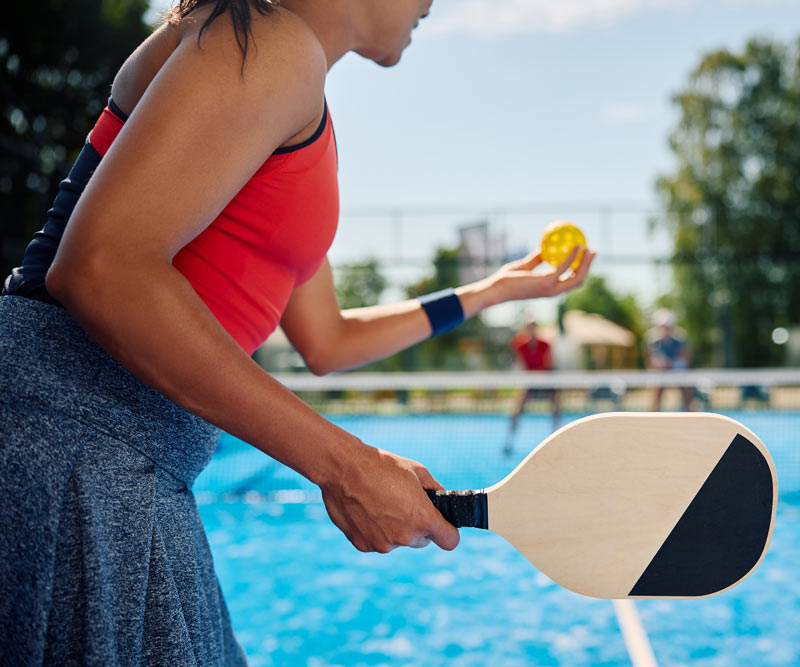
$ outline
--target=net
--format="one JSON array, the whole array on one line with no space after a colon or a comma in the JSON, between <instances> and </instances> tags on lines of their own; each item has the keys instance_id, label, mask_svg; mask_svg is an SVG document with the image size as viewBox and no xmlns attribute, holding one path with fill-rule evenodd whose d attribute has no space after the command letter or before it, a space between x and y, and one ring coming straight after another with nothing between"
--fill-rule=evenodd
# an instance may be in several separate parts
<instances>
[{"instance_id":1,"label":"net","mask_svg":"<svg viewBox=\"0 0 800 667\"><path fill-rule=\"evenodd\" d=\"M306 373L274 375L277 379L322 414L364 442L422 462L444 486L455 489L484 488L502 479L537 445L559 427L584 416L607 411L651 411L658 391L662 410L682 410L687 399L692 409L722 413L733 417L758 434L772 453L778 474L781 499L800 503L800 369L737 370L700 369L677 372L628 371L612 372L605 371L438 373L353 373L316 377ZM223 433L215 458L195 482L194 489L200 502L237 501L318 502L320 490L298 474L241 441ZM512 418L527 392L524 410L515 425Z\"/></svg>"}]
</instances>

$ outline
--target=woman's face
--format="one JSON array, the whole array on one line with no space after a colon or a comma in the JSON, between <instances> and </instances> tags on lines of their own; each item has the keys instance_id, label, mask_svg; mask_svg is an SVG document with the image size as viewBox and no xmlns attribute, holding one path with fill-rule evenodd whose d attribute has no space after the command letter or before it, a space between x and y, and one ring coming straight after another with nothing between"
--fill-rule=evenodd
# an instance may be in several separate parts
<instances>
[{"instance_id":1,"label":"woman's face","mask_svg":"<svg viewBox=\"0 0 800 667\"><path fill-rule=\"evenodd\" d=\"M367 18L366 38L363 45L356 52L382 66L388 67L397 63L400 59L403 51L411 42L411 33L421 19L428 15L433 0L364 0Z\"/></svg>"}]
</instances>

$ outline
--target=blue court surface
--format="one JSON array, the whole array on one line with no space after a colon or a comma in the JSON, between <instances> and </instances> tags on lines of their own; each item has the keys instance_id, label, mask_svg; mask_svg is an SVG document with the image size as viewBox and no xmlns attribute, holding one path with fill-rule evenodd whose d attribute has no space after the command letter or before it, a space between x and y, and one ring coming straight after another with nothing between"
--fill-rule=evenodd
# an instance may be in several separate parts
<instances>
[{"instance_id":1,"label":"blue court surface","mask_svg":"<svg viewBox=\"0 0 800 667\"><path fill-rule=\"evenodd\" d=\"M536 570L500 537L479 530L463 529L461 546L455 551L399 549L387 555L358 553L330 522L311 484L243 443L224 435L218 453L194 486L234 625L252 664L329 666L390 665L506 666L527 665L607 666L631 664L611 602L586 598L560 588ZM729 412L760 436L772 453L779 476L780 498L771 548L759 569L741 585L714 598L685 601L644 600L635 602L659 666L800 666L800 447L800 413L772 412ZM501 454L509 421L501 415L388 416L338 417L333 420L369 443L420 460L448 488L481 488L502 479L530 449L549 434L550 417L533 415L523 418L511 458Z\"/></svg>"}]
</instances>

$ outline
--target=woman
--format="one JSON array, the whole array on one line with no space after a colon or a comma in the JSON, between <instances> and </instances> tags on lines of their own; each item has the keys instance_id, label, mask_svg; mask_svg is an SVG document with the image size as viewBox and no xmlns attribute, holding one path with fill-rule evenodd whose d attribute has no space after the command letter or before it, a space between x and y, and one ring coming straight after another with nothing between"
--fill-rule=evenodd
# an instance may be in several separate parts
<instances>
[{"instance_id":1,"label":"woman","mask_svg":"<svg viewBox=\"0 0 800 667\"><path fill-rule=\"evenodd\" d=\"M497 302L556 294L582 283L592 259L589 252L574 275L567 270L574 253L554 273L534 275L538 254L506 266L486 280L418 301L339 312L326 253L337 224L336 149L323 91L326 71L349 50L387 67L398 62L417 22L429 12L430 0L283 0L182 0L167 21L130 56L112 83L112 98L58 196L45 227L30 244L21 266L8 278L0 304L2 451L0 482L0 580L7 589L0 602L3 664L245 664L234 637L189 486L213 454L218 427L248 442L319 484L330 517L358 550L385 552L399 545L456 547L459 533L430 505L423 488L442 488L422 465L368 446L315 413L250 360L250 353L279 323L313 372L320 374L359 365L393 353L445 329Z\"/></svg>"}]
</instances>

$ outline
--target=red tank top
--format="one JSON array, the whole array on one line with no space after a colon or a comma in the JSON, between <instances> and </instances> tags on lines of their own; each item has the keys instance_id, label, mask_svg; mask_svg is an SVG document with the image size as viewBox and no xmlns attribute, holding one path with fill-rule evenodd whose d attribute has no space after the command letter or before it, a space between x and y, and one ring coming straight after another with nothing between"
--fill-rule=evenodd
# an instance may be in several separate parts
<instances>
[{"instance_id":1,"label":"red tank top","mask_svg":"<svg viewBox=\"0 0 800 667\"><path fill-rule=\"evenodd\" d=\"M323 261L335 235L339 212L336 145L332 125L326 105L322 121L313 136L301 144L276 150L263 164L213 222L174 257L173 264L186 278L217 319L249 355L262 344L278 324L292 291L313 276ZM107 107L89 136L90 143L103 156L123 126L124 120Z\"/></svg>"},{"instance_id":2,"label":"red tank top","mask_svg":"<svg viewBox=\"0 0 800 667\"><path fill-rule=\"evenodd\" d=\"M532 338L528 333L522 332L518 332L512 339L511 346L517 353L522 360L527 370L549 370L548 357L550 346L546 341Z\"/></svg>"}]
</instances>

